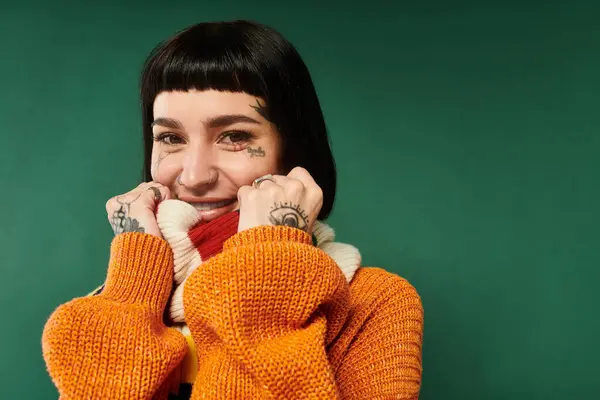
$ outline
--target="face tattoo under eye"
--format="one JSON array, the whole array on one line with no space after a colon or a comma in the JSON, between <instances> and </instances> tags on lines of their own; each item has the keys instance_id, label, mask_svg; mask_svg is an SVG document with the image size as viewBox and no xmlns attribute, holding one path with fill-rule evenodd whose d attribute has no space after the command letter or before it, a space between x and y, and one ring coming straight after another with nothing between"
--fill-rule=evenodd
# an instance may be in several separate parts
<instances>
[{"instance_id":1,"label":"face tattoo under eye","mask_svg":"<svg viewBox=\"0 0 600 400\"><path fill-rule=\"evenodd\" d=\"M270 122L271 121L268 115L268 109L264 104L263 106L257 98L256 100L256 105L250 105L255 111L265 119ZM265 150L259 146L258 148L254 148L248 147L247 151L250 157L250 158L259 157L265 157L266 155Z\"/></svg>"},{"instance_id":2,"label":"face tattoo under eye","mask_svg":"<svg viewBox=\"0 0 600 400\"><path fill-rule=\"evenodd\" d=\"M172 153L165 152L161 152L157 158L157 159L152 165L151 171L151 175L154 180L157 175L160 165L161 162Z\"/></svg>"},{"instance_id":3,"label":"face tattoo under eye","mask_svg":"<svg viewBox=\"0 0 600 400\"><path fill-rule=\"evenodd\" d=\"M247 148L247 151L251 158L256 157L265 157L266 155L265 151L260 146L256 149L254 149L250 147Z\"/></svg>"}]
</instances>

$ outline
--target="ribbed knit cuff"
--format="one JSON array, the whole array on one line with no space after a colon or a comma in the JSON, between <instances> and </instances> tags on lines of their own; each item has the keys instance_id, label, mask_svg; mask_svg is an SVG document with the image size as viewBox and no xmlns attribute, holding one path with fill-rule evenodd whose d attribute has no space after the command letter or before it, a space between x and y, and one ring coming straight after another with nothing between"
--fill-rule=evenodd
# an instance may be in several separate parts
<instances>
[{"instance_id":1,"label":"ribbed knit cuff","mask_svg":"<svg viewBox=\"0 0 600 400\"><path fill-rule=\"evenodd\" d=\"M152 311L162 313L169 297L173 282L173 255L171 249L166 241L153 235L143 233L129 232L115 236L111 245L111 254L105 288L102 295L120 302L141 304L149 306Z\"/></svg>"},{"instance_id":2,"label":"ribbed knit cuff","mask_svg":"<svg viewBox=\"0 0 600 400\"><path fill-rule=\"evenodd\" d=\"M227 250L234 247L254 244L262 242L285 241L294 241L303 244L311 245L312 241L311 236L306 232L299 229L286 226L270 226L264 225L241 231L231 237L224 243L223 250Z\"/></svg>"},{"instance_id":3,"label":"ribbed knit cuff","mask_svg":"<svg viewBox=\"0 0 600 400\"><path fill-rule=\"evenodd\" d=\"M236 233L238 229L239 219L239 211L234 211L224 215L217 219L205 224L199 224L190 229L188 235L194 246L200 253L203 262L222 251L224 241Z\"/></svg>"}]
</instances>

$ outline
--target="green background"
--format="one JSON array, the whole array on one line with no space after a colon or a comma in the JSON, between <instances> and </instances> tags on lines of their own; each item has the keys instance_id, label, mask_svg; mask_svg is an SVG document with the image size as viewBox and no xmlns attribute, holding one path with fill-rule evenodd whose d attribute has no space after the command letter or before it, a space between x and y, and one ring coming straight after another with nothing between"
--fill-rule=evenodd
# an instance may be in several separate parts
<instances>
[{"instance_id":1,"label":"green background","mask_svg":"<svg viewBox=\"0 0 600 400\"><path fill-rule=\"evenodd\" d=\"M138 75L144 58L157 42L194 22L249 18L272 25L297 46L313 74L329 128L340 177L337 206L329 221L341 241L354 244L362 251L364 264L380 266L405 277L419 290L425 309L424 373L421 399L600 399L598 284L599 277L600 73L600 6L598 2L454 2L441 0L420 2L328 2L227 2L217 1L65 3L28 2L0 3L0 98L1 166L0 297L3 318L0 333L0 399L48 399L57 397L41 357L40 336L47 316L60 304L88 292L104 280L112 234L103 208L107 199L136 186L141 170L141 145L137 90Z\"/></svg>"}]
</instances>

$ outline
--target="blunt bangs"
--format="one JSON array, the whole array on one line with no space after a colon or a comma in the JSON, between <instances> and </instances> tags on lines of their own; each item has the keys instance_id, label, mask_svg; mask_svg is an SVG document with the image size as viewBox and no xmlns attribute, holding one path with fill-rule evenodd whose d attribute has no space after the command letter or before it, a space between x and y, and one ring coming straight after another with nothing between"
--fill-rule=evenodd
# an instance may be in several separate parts
<instances>
[{"instance_id":1,"label":"blunt bangs","mask_svg":"<svg viewBox=\"0 0 600 400\"><path fill-rule=\"evenodd\" d=\"M142 96L151 103L159 93L165 91L212 90L242 92L265 98L268 94L265 81L260 72L269 69L265 62L272 58L256 52L261 48L252 48L247 44L252 43L247 32L224 25L214 26L201 24L180 33L168 41L155 48L148 58L142 80L142 87L146 89Z\"/></svg>"}]
</instances>

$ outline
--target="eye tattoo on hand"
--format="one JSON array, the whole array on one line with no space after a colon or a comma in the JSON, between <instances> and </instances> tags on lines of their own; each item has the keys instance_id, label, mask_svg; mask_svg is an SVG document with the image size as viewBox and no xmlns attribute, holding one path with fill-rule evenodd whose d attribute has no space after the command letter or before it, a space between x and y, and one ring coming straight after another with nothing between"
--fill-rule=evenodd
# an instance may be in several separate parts
<instances>
[{"instance_id":1,"label":"eye tattoo on hand","mask_svg":"<svg viewBox=\"0 0 600 400\"><path fill-rule=\"evenodd\" d=\"M138 221L129 217L129 213L131 204L137 200L141 195L141 194L132 201L130 202L121 202L117 197L116 201L121 205L119 209L113 213L110 222L111 225L116 236L117 235L126 232L137 232L144 233L145 229L139 225Z\"/></svg>"},{"instance_id":2,"label":"eye tattoo on hand","mask_svg":"<svg viewBox=\"0 0 600 400\"><path fill-rule=\"evenodd\" d=\"M283 203L275 203L270 213L269 218L272 225L279 226L287 226L299 229L307 232L309 222L308 217L304 211L298 205L294 205L291 203L285 202Z\"/></svg>"}]
</instances>

